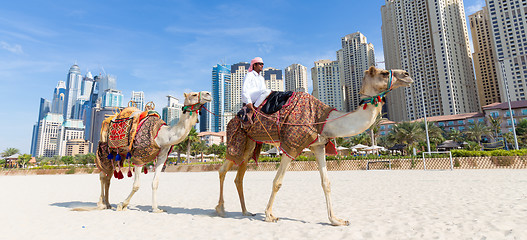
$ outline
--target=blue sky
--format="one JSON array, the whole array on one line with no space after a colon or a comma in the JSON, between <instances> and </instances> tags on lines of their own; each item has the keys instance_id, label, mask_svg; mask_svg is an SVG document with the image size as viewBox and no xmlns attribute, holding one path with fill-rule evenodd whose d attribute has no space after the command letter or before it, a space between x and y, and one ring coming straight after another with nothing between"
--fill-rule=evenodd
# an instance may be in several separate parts
<instances>
[{"instance_id":1,"label":"blue sky","mask_svg":"<svg viewBox=\"0 0 527 240\"><path fill-rule=\"evenodd\" d=\"M183 92L211 90L211 67L218 63L231 64L261 56L267 66L282 69L293 63L299 63L310 69L315 61L322 59L336 59L335 53L340 47L340 37L359 31L365 35L374 46L377 61L383 61L380 7L385 4L382 0L361 1L357 0L337 1L176 1L115 1L111 0L81 1L4 1L0 10L0 105L3 112L0 122L0 152L9 147L19 148L23 153L29 153L33 123L37 122L40 97L51 100L53 90L59 80L65 81L68 70L76 62L84 75L89 70L95 75L103 71L117 77L117 87L129 99L131 91L145 91L145 101L154 101L159 112L166 103L166 95L172 95L182 99ZM483 0L464 1L467 15L479 10L485 4Z\"/></svg>"}]
</instances>

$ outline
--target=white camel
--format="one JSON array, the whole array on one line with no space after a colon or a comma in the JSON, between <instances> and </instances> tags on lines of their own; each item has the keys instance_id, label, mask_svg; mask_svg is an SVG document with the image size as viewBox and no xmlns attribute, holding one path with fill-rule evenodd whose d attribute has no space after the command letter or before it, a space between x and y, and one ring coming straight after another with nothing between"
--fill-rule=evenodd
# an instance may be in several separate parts
<instances>
[{"instance_id":1,"label":"white camel","mask_svg":"<svg viewBox=\"0 0 527 240\"><path fill-rule=\"evenodd\" d=\"M157 199L157 191L159 183L159 175L163 167L172 146L181 142L187 137L191 129L198 121L199 116L198 111L202 105L212 100L210 92L204 91L198 93L194 92L184 94L185 98L184 104L187 110L183 112L179 121L175 126L162 126L154 140L156 144L160 147L160 151L155 161L155 171L152 183L152 212L162 212L164 211L158 208ZM112 172L100 172L101 190L100 200L97 205L97 209L112 209L108 199L109 195L109 191L110 181L112 177ZM125 210L129 204L130 200L136 191L137 192L140 186L140 173L142 168L139 166L134 166L134 170L135 176L132 191L126 199L117 206L117 211Z\"/></svg>"},{"instance_id":2,"label":"white camel","mask_svg":"<svg viewBox=\"0 0 527 240\"><path fill-rule=\"evenodd\" d=\"M409 86L413 81L405 70L383 70L372 67L366 71L362 83L362 88L360 93L367 99L366 107L362 104L356 111L349 113L333 111L328 116L327 121L317 141L310 146L315 155L321 177L321 181L325 196L327 205L328 217L332 225L349 225L349 221L343 220L335 216L332 209L330 193L330 182L328 178L327 171L325 154L325 146L331 138L344 137L350 137L361 133L368 129L382 110L383 102L379 100L387 93L394 88ZM288 167L293 159L284 154L282 154L281 163L274 178L272 192L265 213L266 214L265 221L270 222L275 222L279 219L273 215L272 208L275 197L282 184L283 177ZM244 161L239 166L235 180L243 215L249 216L254 215L247 211L245 204L243 190L243 178L247 167L247 163L255 147L254 141L247 141L243 155ZM220 191L219 202L215 209L219 216L225 216L223 192L223 184L227 171L235 164L231 161L225 161L219 170L220 186ZM279 139L283 141L288 139Z\"/></svg>"}]
</instances>

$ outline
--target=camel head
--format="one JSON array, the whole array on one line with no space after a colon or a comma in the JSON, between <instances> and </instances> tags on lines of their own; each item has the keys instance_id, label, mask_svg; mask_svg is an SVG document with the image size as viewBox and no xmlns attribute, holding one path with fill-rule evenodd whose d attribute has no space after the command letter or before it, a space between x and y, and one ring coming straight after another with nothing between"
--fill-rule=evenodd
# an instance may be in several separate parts
<instances>
[{"instance_id":1,"label":"camel head","mask_svg":"<svg viewBox=\"0 0 527 240\"><path fill-rule=\"evenodd\" d=\"M362 83L362 88L360 94L368 96L374 96L382 93L396 88L409 86L413 81L410 77L407 71L397 69L393 70L387 70L375 68L374 66L371 66L365 73ZM389 86L390 82L390 76L391 74L391 86Z\"/></svg>"},{"instance_id":2,"label":"camel head","mask_svg":"<svg viewBox=\"0 0 527 240\"><path fill-rule=\"evenodd\" d=\"M207 103L212 101L212 97L210 92L206 91L200 91L202 92L198 92L184 93L185 100L184 101L184 105L182 109L184 114L188 112L189 112L191 117L193 112L199 113L203 105Z\"/></svg>"}]
</instances>

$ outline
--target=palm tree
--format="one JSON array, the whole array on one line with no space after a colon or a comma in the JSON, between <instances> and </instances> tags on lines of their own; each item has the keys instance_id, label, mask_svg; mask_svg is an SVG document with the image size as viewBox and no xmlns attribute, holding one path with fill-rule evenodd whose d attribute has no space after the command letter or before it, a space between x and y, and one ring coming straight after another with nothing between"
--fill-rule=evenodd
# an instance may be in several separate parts
<instances>
[{"instance_id":1,"label":"palm tree","mask_svg":"<svg viewBox=\"0 0 527 240\"><path fill-rule=\"evenodd\" d=\"M376 119L370 127L369 130L372 145L376 145L376 138L377 138L381 123L382 123L388 120L388 119L383 118L384 115L386 115L386 113L382 113L378 115L377 115Z\"/></svg>"},{"instance_id":2,"label":"palm tree","mask_svg":"<svg viewBox=\"0 0 527 240\"><path fill-rule=\"evenodd\" d=\"M350 138L351 143L354 145L361 144L366 145L370 145L371 137L365 132L362 133L354 136Z\"/></svg>"},{"instance_id":3,"label":"palm tree","mask_svg":"<svg viewBox=\"0 0 527 240\"><path fill-rule=\"evenodd\" d=\"M445 137L449 140L452 140L456 142L462 142L463 140L463 133L456 129L449 130L451 131L446 132L447 137Z\"/></svg>"},{"instance_id":4,"label":"palm tree","mask_svg":"<svg viewBox=\"0 0 527 240\"><path fill-rule=\"evenodd\" d=\"M516 127L516 132L519 144L523 147L525 147L527 144L527 119L523 119L519 121Z\"/></svg>"},{"instance_id":5,"label":"palm tree","mask_svg":"<svg viewBox=\"0 0 527 240\"><path fill-rule=\"evenodd\" d=\"M420 127L418 122L399 122L401 123L395 124L393 128L388 135L388 140L394 142L407 144L408 150L414 148L419 141L425 140L425 134L422 128Z\"/></svg>"},{"instance_id":6,"label":"palm tree","mask_svg":"<svg viewBox=\"0 0 527 240\"><path fill-rule=\"evenodd\" d=\"M427 121L428 134L431 146L431 149L435 149L435 146L445 141L445 139L443 135L444 131L444 130L437 126L432 122ZM424 121L422 122L418 122L420 127L423 131L426 136L426 130L425 126ZM422 144L425 145L426 143Z\"/></svg>"},{"instance_id":7,"label":"palm tree","mask_svg":"<svg viewBox=\"0 0 527 240\"><path fill-rule=\"evenodd\" d=\"M481 137L486 135L487 136L491 134L491 131L489 127L484 124L477 122L476 123L469 125L467 129L464 132L468 138L473 140L476 141L481 147Z\"/></svg>"},{"instance_id":8,"label":"palm tree","mask_svg":"<svg viewBox=\"0 0 527 240\"><path fill-rule=\"evenodd\" d=\"M2 152L1 155L4 158L9 157L13 155L18 154L20 152L19 149L13 148L8 148Z\"/></svg>"},{"instance_id":9,"label":"palm tree","mask_svg":"<svg viewBox=\"0 0 527 240\"><path fill-rule=\"evenodd\" d=\"M490 125L490 129L492 132L492 136L494 139L500 136L501 134L501 126L503 118L499 117L494 118L494 117L489 115L487 118L487 120Z\"/></svg>"},{"instance_id":10,"label":"palm tree","mask_svg":"<svg viewBox=\"0 0 527 240\"><path fill-rule=\"evenodd\" d=\"M22 166L22 168L25 168L27 164L28 164L32 157L30 154L23 154L18 157L19 161L20 159L20 163Z\"/></svg>"},{"instance_id":11,"label":"palm tree","mask_svg":"<svg viewBox=\"0 0 527 240\"><path fill-rule=\"evenodd\" d=\"M190 159L191 145L195 143L200 141L200 140L197 135L197 132L195 128L192 128L187 137L182 143L184 144L182 145L186 145L186 149L187 159L188 161Z\"/></svg>"}]
</instances>

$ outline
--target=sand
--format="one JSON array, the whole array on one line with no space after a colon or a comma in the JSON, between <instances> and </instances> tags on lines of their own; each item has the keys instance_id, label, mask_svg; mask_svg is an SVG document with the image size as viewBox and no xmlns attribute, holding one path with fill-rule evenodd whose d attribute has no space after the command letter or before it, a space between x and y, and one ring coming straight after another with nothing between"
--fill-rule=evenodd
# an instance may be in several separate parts
<instances>
[{"instance_id":1,"label":"sand","mask_svg":"<svg viewBox=\"0 0 527 240\"><path fill-rule=\"evenodd\" d=\"M234 183L235 172L229 172L226 179L225 196L227 216L223 218L216 216L214 209L218 199L218 177L216 172L180 173L161 173L158 202L165 213L151 213L151 181L153 174L142 175L141 188L132 199L130 210L119 212L112 210L81 212L70 211L74 207L95 206L99 196L99 180L97 174L58 175L0 176L1 195L0 200L0 239L205 239L527 239L527 170L400 171L353 171L329 172L332 188L333 208L338 217L350 220L350 226L336 227L329 225L324 197L318 172L287 172L281 189L277 196L274 207L274 215L281 219L276 223L263 222L265 210L275 172L247 172L245 180L245 191L248 210L256 214L253 218L242 216ZM132 178L120 180L112 179L110 201L114 207L128 195L132 185Z\"/></svg>"}]
</instances>

